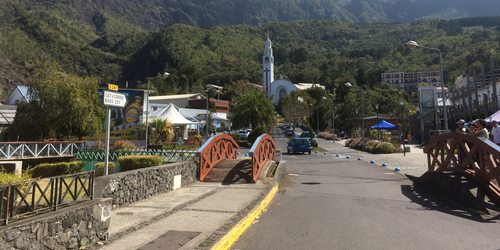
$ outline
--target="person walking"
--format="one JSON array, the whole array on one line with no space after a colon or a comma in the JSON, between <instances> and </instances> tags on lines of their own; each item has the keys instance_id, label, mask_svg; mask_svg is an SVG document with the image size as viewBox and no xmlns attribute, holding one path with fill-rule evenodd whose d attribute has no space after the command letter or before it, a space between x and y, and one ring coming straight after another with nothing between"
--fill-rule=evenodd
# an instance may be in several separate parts
<instances>
[{"instance_id":1,"label":"person walking","mask_svg":"<svg viewBox=\"0 0 500 250\"><path fill-rule=\"evenodd\" d=\"M494 120L491 122L492 126L492 130L493 140L495 144L500 146L500 127L498 126L498 122L495 120Z\"/></svg>"}]
</instances>

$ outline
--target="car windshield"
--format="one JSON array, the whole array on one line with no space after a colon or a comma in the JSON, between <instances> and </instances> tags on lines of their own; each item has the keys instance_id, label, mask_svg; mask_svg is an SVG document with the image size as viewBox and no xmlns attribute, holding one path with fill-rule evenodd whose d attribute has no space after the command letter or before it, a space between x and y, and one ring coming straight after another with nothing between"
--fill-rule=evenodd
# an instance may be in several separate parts
<instances>
[{"instance_id":1,"label":"car windshield","mask_svg":"<svg viewBox=\"0 0 500 250\"><path fill-rule=\"evenodd\" d=\"M239 131L239 133L247 133L247 131Z\"/></svg>"}]
</instances>

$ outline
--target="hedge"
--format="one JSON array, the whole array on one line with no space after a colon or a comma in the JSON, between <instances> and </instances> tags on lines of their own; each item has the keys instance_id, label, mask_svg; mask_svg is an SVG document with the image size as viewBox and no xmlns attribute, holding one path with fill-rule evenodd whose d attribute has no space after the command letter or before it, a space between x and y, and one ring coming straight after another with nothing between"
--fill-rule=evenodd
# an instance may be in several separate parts
<instances>
[{"instance_id":1,"label":"hedge","mask_svg":"<svg viewBox=\"0 0 500 250\"><path fill-rule=\"evenodd\" d=\"M96 176L104 176L104 168L105 162L99 162L101 163L97 163L94 165L96 169ZM108 174L112 174L114 172L115 164L114 162L108 162Z\"/></svg>"},{"instance_id":2,"label":"hedge","mask_svg":"<svg viewBox=\"0 0 500 250\"><path fill-rule=\"evenodd\" d=\"M153 166L158 166L162 164L162 159L160 156L152 155L132 155L130 156L122 156L118 158L118 162L120 166L120 172L128 171L138 169L145 168Z\"/></svg>"},{"instance_id":3,"label":"hedge","mask_svg":"<svg viewBox=\"0 0 500 250\"><path fill-rule=\"evenodd\" d=\"M36 167L29 170L29 174L34 178L39 178L39 177L43 178L61 175L71 174L85 171L84 170L85 162L79 162L75 161L73 162L48 163L46 163L37 165Z\"/></svg>"}]
</instances>

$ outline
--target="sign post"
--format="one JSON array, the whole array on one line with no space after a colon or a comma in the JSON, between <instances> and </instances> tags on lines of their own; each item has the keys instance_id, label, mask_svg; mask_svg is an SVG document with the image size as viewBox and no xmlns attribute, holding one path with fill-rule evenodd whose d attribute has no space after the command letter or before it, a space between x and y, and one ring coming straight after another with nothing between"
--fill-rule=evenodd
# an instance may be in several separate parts
<instances>
[{"instance_id":1,"label":"sign post","mask_svg":"<svg viewBox=\"0 0 500 250\"><path fill-rule=\"evenodd\" d=\"M106 107L106 127L105 150L105 156L104 175L108 175L109 153L109 146L110 128L110 124L111 108L109 108L113 106L118 107L125 107L127 100L124 94L111 92L107 91L103 91L103 103ZM108 89L118 90L117 85L112 85L117 87L115 88L111 88L111 87Z\"/></svg>"}]
</instances>

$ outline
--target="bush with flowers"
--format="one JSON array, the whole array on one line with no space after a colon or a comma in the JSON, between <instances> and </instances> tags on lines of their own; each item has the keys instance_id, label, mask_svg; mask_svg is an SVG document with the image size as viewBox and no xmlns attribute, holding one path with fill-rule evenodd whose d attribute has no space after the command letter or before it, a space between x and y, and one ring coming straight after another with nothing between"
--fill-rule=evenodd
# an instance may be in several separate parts
<instances>
[{"instance_id":1,"label":"bush with flowers","mask_svg":"<svg viewBox=\"0 0 500 250\"><path fill-rule=\"evenodd\" d=\"M364 144L365 151L376 154L402 153L403 152L401 148L397 147L396 147L392 144L388 142L383 142L376 140L371 140L367 138L365 138L365 146ZM350 138L345 141L345 146L360 150L364 149L363 148L363 142L362 138Z\"/></svg>"},{"instance_id":2,"label":"bush with flowers","mask_svg":"<svg viewBox=\"0 0 500 250\"><path fill-rule=\"evenodd\" d=\"M328 132L320 132L318 135L319 138L323 138L327 140L333 140L335 138L336 141L340 141L341 139L337 137L337 135L332 134Z\"/></svg>"},{"instance_id":3,"label":"bush with flowers","mask_svg":"<svg viewBox=\"0 0 500 250\"><path fill-rule=\"evenodd\" d=\"M130 143L129 141L125 140L116 140L111 146L110 144L110 149L114 151L131 151L135 149L136 148L134 143Z\"/></svg>"}]
</instances>

